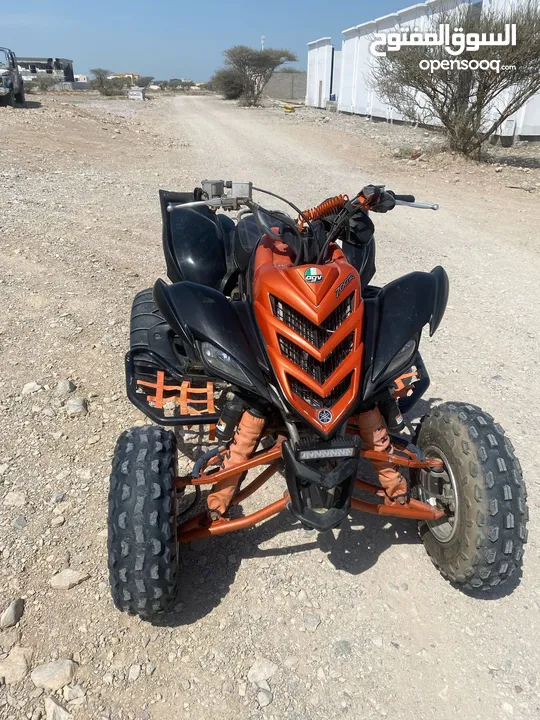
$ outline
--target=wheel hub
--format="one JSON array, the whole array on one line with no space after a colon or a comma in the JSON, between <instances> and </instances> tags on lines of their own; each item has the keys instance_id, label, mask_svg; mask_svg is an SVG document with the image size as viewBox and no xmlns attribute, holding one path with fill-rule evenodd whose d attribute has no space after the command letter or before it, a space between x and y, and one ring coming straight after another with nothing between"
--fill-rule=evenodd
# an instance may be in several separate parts
<instances>
[{"instance_id":1,"label":"wheel hub","mask_svg":"<svg viewBox=\"0 0 540 720\"><path fill-rule=\"evenodd\" d=\"M457 490L457 483L451 466L446 456L441 449L435 446L429 446L423 450L425 457L441 459L444 467L439 471L421 470L419 488L422 500L429 502L435 499L439 505L443 507L447 514L443 519L435 521L427 521L428 526L435 539L442 543L449 543L456 534L459 515L459 498ZM435 474L439 489L435 495L427 489L433 486L432 478Z\"/></svg>"}]
</instances>

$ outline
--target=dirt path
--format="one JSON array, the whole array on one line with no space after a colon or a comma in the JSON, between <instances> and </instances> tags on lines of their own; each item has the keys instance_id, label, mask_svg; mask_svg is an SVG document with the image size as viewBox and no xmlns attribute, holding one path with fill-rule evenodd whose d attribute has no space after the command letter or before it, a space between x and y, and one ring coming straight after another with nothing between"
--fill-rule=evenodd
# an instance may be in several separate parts
<instances>
[{"instance_id":1,"label":"dirt path","mask_svg":"<svg viewBox=\"0 0 540 720\"><path fill-rule=\"evenodd\" d=\"M57 658L74 660L79 668L70 688L51 694L78 720L253 718L304 720L375 718L534 718L540 714L537 668L540 664L539 488L536 467L536 428L539 412L540 300L538 234L540 207L537 194L507 190L518 170L500 172L434 156L426 163L399 163L373 140L265 110L244 110L208 97L158 101L136 110L121 103L47 100L42 107L0 114L0 125L13 142L0 148L0 304L0 406L3 434L0 456L0 611L18 596L26 600L20 625L0 631L0 669L18 645L32 649L30 668ZM141 418L123 397L123 363L132 295L164 274L157 188L188 189L207 176L252 180L307 207L336 192L353 192L370 180L442 205L439 213L401 209L377 218L379 283L409 271L443 264L451 277L451 296L445 321L433 340L423 339L423 354L433 379L427 401L468 399L492 413L512 437L529 488L531 518L524 577L511 594L487 600L468 598L443 581L416 540L414 524L356 516L341 530L323 537L303 531L285 514L256 529L185 549L178 608L165 625L154 627L118 613L110 601L106 580L106 498L110 457L118 433ZM45 697L23 671L19 682L0 686L0 717L39 719ZM260 656L278 666L269 680L271 702L263 708L246 674ZM87 399L89 414L70 418L55 389L59 380L69 378L78 386L73 395ZM52 574L68 567L90 577L68 591L50 587ZM271 501L283 490L278 477L256 499ZM33 381L42 389L22 395L23 386Z\"/></svg>"}]
</instances>

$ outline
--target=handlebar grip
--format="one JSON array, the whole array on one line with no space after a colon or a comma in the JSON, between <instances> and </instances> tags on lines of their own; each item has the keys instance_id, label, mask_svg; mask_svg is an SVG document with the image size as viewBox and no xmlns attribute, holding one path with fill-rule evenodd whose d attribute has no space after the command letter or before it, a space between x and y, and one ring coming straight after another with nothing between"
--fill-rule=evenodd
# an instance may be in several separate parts
<instances>
[{"instance_id":1,"label":"handlebar grip","mask_svg":"<svg viewBox=\"0 0 540 720\"><path fill-rule=\"evenodd\" d=\"M405 202L415 202L415 196L411 195L405 195L407 194L401 195L395 194L395 199L398 200Z\"/></svg>"}]
</instances>

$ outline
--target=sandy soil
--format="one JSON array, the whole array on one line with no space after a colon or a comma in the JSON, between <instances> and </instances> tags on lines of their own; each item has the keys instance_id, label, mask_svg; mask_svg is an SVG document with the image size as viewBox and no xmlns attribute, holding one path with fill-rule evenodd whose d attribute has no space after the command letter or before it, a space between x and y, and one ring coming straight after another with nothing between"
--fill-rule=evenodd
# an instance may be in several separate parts
<instances>
[{"instance_id":1,"label":"sandy soil","mask_svg":"<svg viewBox=\"0 0 540 720\"><path fill-rule=\"evenodd\" d=\"M527 148L526 168L471 164L449 155L430 152L417 162L395 157L392 147L408 145L398 134L389 141L344 127L358 118L317 123L309 112L288 116L275 109L246 110L210 97L166 99L140 104L68 97L33 98L34 108L0 111L3 144L0 149L0 393L2 444L0 451L0 612L16 597L26 601L18 626L0 630L0 664L20 645L33 651L27 669L58 658L77 662L77 677L62 690L42 692L23 671L20 681L0 686L0 718L45 718L45 696L54 697L76 719L253 718L311 720L334 718L532 719L540 715L537 669L540 663L539 485L536 466L536 423L540 421L538 360L540 353L539 163L534 148ZM142 419L123 394L123 364L132 296L166 273L161 251L158 188L189 190L205 177L248 179L308 207L337 192L353 193L369 180L441 205L439 213L399 208L376 219L378 230L377 282L442 263L450 275L451 295L445 321L434 338L423 340L423 354L433 380L426 402L455 399L475 402L494 415L511 436L529 489L531 521L523 578L510 591L480 601L460 593L440 578L416 537L415 524L356 516L340 530L325 536L306 533L286 514L255 529L184 549L182 586L175 614L159 627L117 613L108 595L106 559L106 502L111 453L119 432ZM277 664L269 681L271 702L262 709L246 673L260 656ZM88 405L88 415L70 418L55 388L61 379L71 379ZM90 577L68 591L51 588L50 577L68 567ZM245 509L281 494L284 481L277 476Z\"/></svg>"}]
</instances>

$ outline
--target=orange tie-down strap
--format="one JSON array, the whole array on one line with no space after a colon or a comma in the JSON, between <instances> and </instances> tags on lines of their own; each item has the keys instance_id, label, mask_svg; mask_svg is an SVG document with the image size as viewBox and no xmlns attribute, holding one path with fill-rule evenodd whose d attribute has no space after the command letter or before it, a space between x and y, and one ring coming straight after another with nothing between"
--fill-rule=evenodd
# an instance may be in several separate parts
<instances>
[{"instance_id":1,"label":"orange tie-down strap","mask_svg":"<svg viewBox=\"0 0 540 720\"><path fill-rule=\"evenodd\" d=\"M173 402L179 405L181 416L187 415L196 416L206 414L215 414L214 395L214 386L212 382L208 381L205 387L192 387L189 381L184 381L179 385L165 385L165 371L158 370L156 383L141 380L137 380L138 385L150 388L155 390L155 395L148 394L146 398L148 403L153 403L155 408L162 409L166 403ZM209 439L214 440L215 425L210 425Z\"/></svg>"}]
</instances>

